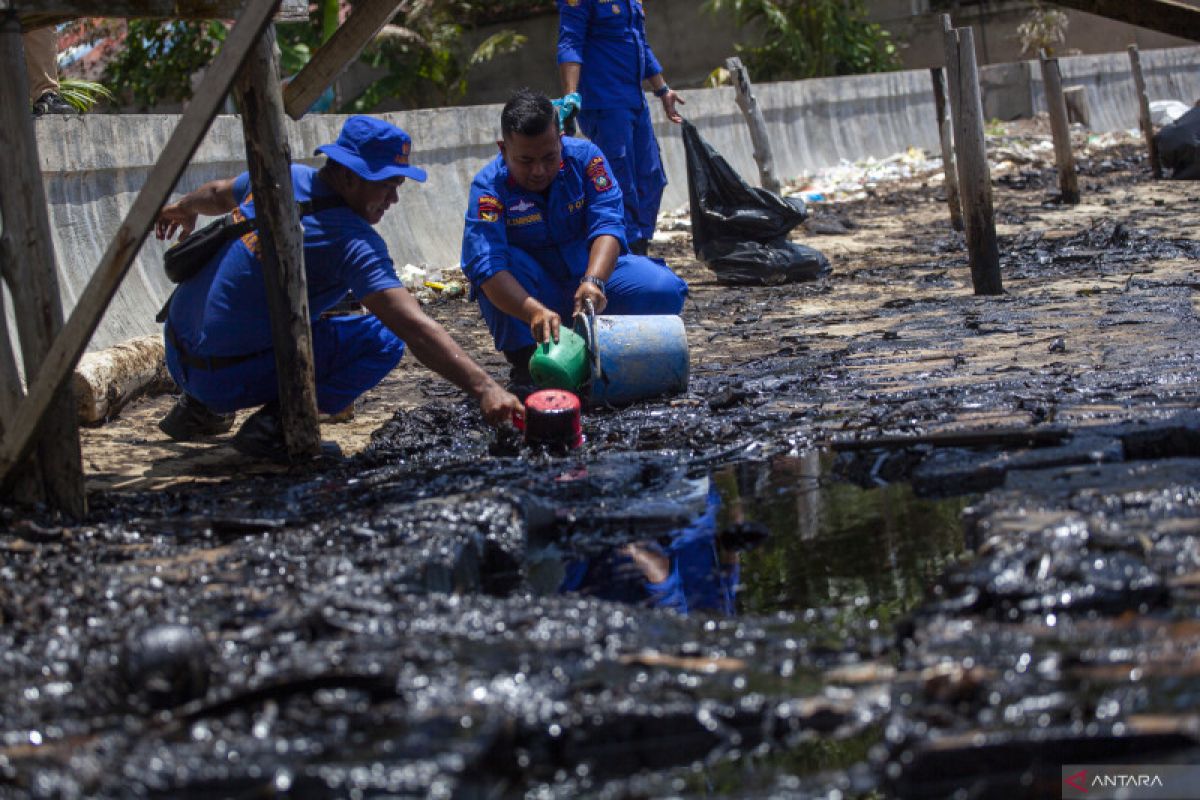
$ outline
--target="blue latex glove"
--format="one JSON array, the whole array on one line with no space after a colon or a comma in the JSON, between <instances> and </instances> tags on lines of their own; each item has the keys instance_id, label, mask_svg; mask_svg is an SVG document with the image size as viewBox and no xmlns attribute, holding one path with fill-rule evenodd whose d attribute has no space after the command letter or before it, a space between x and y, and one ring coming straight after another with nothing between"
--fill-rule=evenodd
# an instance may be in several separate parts
<instances>
[{"instance_id":1,"label":"blue latex glove","mask_svg":"<svg viewBox=\"0 0 1200 800\"><path fill-rule=\"evenodd\" d=\"M561 129L566 130L569 121L575 117L581 108L581 97L577 92L573 92L552 101L555 108L557 110Z\"/></svg>"}]
</instances>

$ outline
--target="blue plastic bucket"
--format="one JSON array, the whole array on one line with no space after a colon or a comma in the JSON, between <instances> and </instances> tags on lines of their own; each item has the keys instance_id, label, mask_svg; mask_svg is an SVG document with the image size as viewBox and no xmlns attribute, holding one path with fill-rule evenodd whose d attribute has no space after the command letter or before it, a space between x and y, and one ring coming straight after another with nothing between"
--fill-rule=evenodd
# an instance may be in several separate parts
<instances>
[{"instance_id":1,"label":"blue plastic bucket","mask_svg":"<svg viewBox=\"0 0 1200 800\"><path fill-rule=\"evenodd\" d=\"M689 376L689 359L686 333L682 319L675 315L625 315L615 316L580 317L592 360L592 373L589 400L592 405L603 404L619 405L646 399L686 392Z\"/></svg>"}]
</instances>

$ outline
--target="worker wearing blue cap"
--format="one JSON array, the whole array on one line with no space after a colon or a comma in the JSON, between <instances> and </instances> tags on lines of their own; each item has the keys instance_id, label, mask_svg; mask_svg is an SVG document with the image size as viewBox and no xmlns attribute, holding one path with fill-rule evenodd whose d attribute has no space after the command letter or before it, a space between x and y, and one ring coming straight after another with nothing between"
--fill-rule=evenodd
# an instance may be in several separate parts
<instances>
[{"instance_id":1,"label":"worker wearing blue cap","mask_svg":"<svg viewBox=\"0 0 1200 800\"><path fill-rule=\"evenodd\" d=\"M510 381L518 389L532 388L527 364L536 344L559 339L559 326L590 304L596 313L615 315L679 314L687 294L687 284L661 261L629 253L622 214L622 190L612 178L608 162L593 143L560 135L558 119L549 97L524 88L515 93L502 110L500 154L477 174L472 184L465 220L461 263L495 343L512 366Z\"/></svg>"},{"instance_id":2,"label":"worker wearing blue cap","mask_svg":"<svg viewBox=\"0 0 1200 800\"><path fill-rule=\"evenodd\" d=\"M645 13L641 0L557 0L560 16L558 63L564 97L556 102L565 118L577 112L578 123L585 135L605 153L623 193L626 234L631 252L644 255L654 233L663 191L667 182L642 85L646 82L672 122L682 123L682 117L675 108L685 102L668 86L662 74L662 68L648 42L645 29Z\"/></svg>"},{"instance_id":3,"label":"worker wearing blue cap","mask_svg":"<svg viewBox=\"0 0 1200 800\"><path fill-rule=\"evenodd\" d=\"M320 169L292 164L291 174L296 201L313 203L302 216L304 258L311 320L318 410L325 414L339 413L396 367L407 345L420 361L476 398L488 422L498 424L523 411L519 401L493 381L418 304L398 279L384 240L373 228L398 199L397 189L409 178L423 183L427 173L410 164L411 139L402 129L376 118L358 115L347 119L336 142L316 148L328 159ZM171 438L187 441L230 431L236 410L263 406L243 423L231 442L241 453L283 461L287 453L279 417L277 377L258 233L253 231L229 243L198 273L180 285L170 302L164 333L167 368L184 393L159 425ZM248 174L211 182L162 209L155 229L159 239L190 235L200 214L255 217ZM350 291L371 314L321 317Z\"/></svg>"}]
</instances>

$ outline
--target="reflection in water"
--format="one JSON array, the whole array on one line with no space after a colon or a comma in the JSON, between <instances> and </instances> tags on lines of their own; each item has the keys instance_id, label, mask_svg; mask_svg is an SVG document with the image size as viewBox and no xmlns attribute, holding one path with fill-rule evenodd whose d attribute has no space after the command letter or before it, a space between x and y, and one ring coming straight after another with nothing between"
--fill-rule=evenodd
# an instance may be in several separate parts
<instances>
[{"instance_id":1,"label":"reflection in water","mask_svg":"<svg viewBox=\"0 0 1200 800\"><path fill-rule=\"evenodd\" d=\"M739 609L747 614L834 608L844 612L845 621L889 621L913 608L936 575L964 549L961 512L970 502L966 497L933 500L916 497L908 484L896 484L868 489L828 478L830 460L814 451L797 456L780 456L764 462L744 462L725 469L712 476L723 496L727 517L717 520L722 527L741 520L761 523L772 533L765 545L745 555L743 591L738 596Z\"/></svg>"},{"instance_id":2,"label":"reflection in water","mask_svg":"<svg viewBox=\"0 0 1200 800\"><path fill-rule=\"evenodd\" d=\"M780 456L760 462L741 462L709 476L704 510L686 526L657 537L647 537L587 553L542 552L529 566L531 581L540 592L572 593L645 607L728 615L816 609L837 611L844 624L868 623L872 630L907 612L921 597L927 584L963 549L961 514L968 498L918 499L906 484L865 489L828 478L830 462L814 450L797 456Z\"/></svg>"},{"instance_id":3,"label":"reflection in water","mask_svg":"<svg viewBox=\"0 0 1200 800\"><path fill-rule=\"evenodd\" d=\"M687 526L672 531L657 539L636 541L617 547L611 547L594 556L574 558L566 563L563 577L558 587L559 593L576 593L597 598L656 608L669 608L684 614L700 610L728 615L734 614L734 603L740 572L737 552L722 546L716 525L722 502L715 485L710 483L704 512Z\"/></svg>"}]
</instances>

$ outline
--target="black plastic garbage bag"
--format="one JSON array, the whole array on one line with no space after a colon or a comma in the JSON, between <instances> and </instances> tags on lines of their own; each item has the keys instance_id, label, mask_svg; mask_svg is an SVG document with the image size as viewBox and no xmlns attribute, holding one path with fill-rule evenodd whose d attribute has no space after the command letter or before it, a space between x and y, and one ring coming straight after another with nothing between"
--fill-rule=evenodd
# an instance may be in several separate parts
<instances>
[{"instance_id":1,"label":"black plastic garbage bag","mask_svg":"<svg viewBox=\"0 0 1200 800\"><path fill-rule=\"evenodd\" d=\"M1171 179L1200 180L1200 106L1189 111L1173 123L1162 128L1155 136L1155 143L1163 165L1171 170Z\"/></svg>"},{"instance_id":2,"label":"black plastic garbage bag","mask_svg":"<svg viewBox=\"0 0 1200 800\"><path fill-rule=\"evenodd\" d=\"M797 199L785 199L765 190L749 186L713 148L704 141L691 123L684 121L682 125L687 164L693 243L696 255L717 277L718 282L728 284L774 284L811 280L829 273L831 267L825 256L814 249L786 241L787 234L808 216L804 203Z\"/></svg>"}]
</instances>

